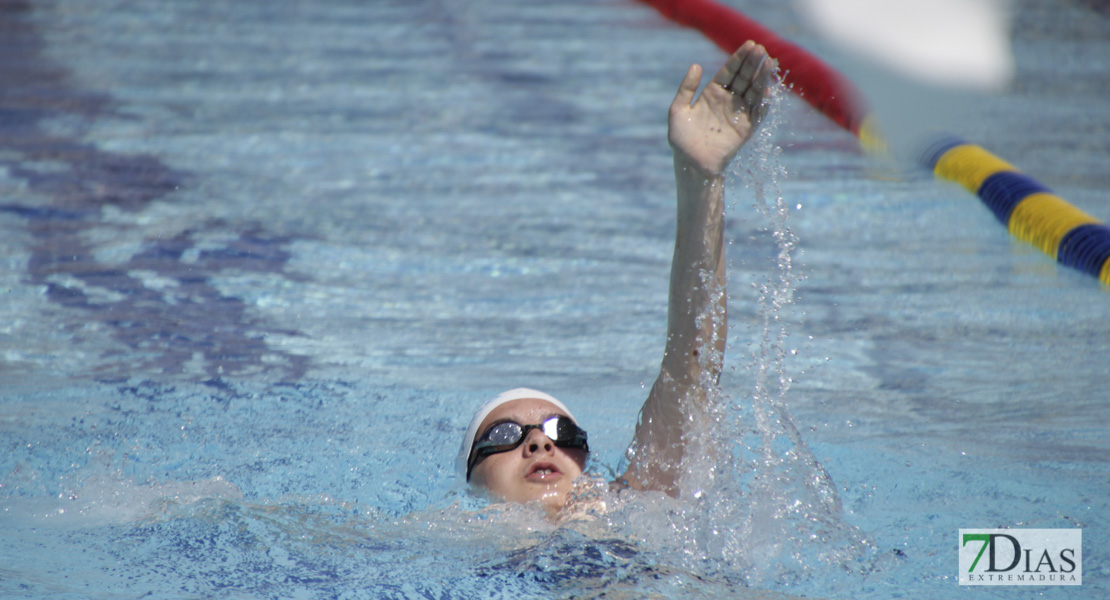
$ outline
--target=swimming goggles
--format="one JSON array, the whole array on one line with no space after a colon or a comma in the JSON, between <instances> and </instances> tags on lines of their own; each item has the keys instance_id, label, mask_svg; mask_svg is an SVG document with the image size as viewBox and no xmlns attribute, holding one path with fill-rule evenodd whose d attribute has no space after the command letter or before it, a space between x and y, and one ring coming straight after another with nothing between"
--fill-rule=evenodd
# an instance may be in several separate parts
<instances>
[{"instance_id":1,"label":"swimming goggles","mask_svg":"<svg viewBox=\"0 0 1110 600\"><path fill-rule=\"evenodd\" d=\"M473 444L467 466L466 477L468 482L473 467L480 459L490 455L513 450L521 444L532 429L539 429L559 447L580 449L588 452L587 433L567 416L555 415L540 424L530 425L522 425L513 421L506 421L495 424L485 431Z\"/></svg>"}]
</instances>

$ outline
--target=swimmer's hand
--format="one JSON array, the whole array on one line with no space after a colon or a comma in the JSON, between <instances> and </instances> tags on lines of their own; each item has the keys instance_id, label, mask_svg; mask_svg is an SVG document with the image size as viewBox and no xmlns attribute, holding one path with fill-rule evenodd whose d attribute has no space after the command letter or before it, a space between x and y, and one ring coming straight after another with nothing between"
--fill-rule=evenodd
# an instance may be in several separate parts
<instances>
[{"instance_id":1,"label":"swimmer's hand","mask_svg":"<svg viewBox=\"0 0 1110 600\"><path fill-rule=\"evenodd\" d=\"M707 419L707 385L718 380L721 373L727 335L726 269L723 214L724 200L724 171L740 148L751 137L766 111L766 100L775 66L763 47L748 41L731 57L695 100L703 71L697 64L690 67L670 107L668 139L674 152L677 209L676 214L676 237L669 289L667 339L661 370L640 413L628 469L620 479L630 488L661 491L676 498L680 493L681 466L686 453L686 430Z\"/></svg>"},{"instance_id":2,"label":"swimmer's hand","mask_svg":"<svg viewBox=\"0 0 1110 600\"><path fill-rule=\"evenodd\" d=\"M696 64L690 67L670 108L668 140L675 154L676 163L695 168L712 177L721 176L737 152L757 128L766 110L766 98L772 74L777 68L774 60L770 59L762 46L749 40L731 56L695 101L694 97L701 80L702 68Z\"/></svg>"}]
</instances>

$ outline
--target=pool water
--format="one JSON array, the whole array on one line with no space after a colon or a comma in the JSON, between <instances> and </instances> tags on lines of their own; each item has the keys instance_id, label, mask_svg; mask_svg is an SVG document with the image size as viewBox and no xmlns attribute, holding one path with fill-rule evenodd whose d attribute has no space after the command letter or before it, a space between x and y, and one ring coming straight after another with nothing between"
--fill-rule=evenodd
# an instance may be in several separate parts
<instances>
[{"instance_id":1,"label":"pool water","mask_svg":"<svg viewBox=\"0 0 1110 600\"><path fill-rule=\"evenodd\" d=\"M618 467L661 357L674 220L665 111L690 61L715 69L724 56L696 32L675 27L644 6L619 0L524 3L407 1L247 2L12 1L0 5L0 362L0 596L9 598L321 598L630 597L781 598L1106 597L1110 458L1110 297L1105 286L1015 240L971 194L912 169L894 171L860 152L855 139L783 92L763 138L746 149L729 184L730 340L715 422L697 442L722 450L717 463L690 471L700 497L614 496L584 484L583 495L606 502L609 510L557 526L526 507L492 505L464 492L453 472L454 453L473 409L494 393L526 384L563 398L591 434L592 470L602 479ZM974 103L956 133L995 152L1098 219L1110 220L1110 103L1110 21L1095 3L1018 0L1015 12L1016 80L1009 92ZM958 587L956 553L958 528L1082 528L1085 556L1082 588ZM801 43L814 46L784 3L731 0L732 5Z\"/></svg>"}]
</instances>

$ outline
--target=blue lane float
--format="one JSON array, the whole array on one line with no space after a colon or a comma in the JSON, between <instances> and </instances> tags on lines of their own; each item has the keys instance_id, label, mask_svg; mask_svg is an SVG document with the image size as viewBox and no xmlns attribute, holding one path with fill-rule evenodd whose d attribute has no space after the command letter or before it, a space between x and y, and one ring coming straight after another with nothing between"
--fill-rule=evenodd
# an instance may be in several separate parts
<instances>
[{"instance_id":1,"label":"blue lane float","mask_svg":"<svg viewBox=\"0 0 1110 600\"><path fill-rule=\"evenodd\" d=\"M1061 240L1057 258L1059 262L1097 277L1104 283L1110 284L1110 227L1100 223L1081 225L1073 229Z\"/></svg>"},{"instance_id":2,"label":"blue lane float","mask_svg":"<svg viewBox=\"0 0 1110 600\"><path fill-rule=\"evenodd\" d=\"M1110 228L1057 196L1046 186L981 147L956 137L944 137L928 148L921 158L921 163L941 178L959 183L978 196L1012 235L1037 247L1060 263L1097 277L1103 284L1110 285ZM822 61L732 8L714 0L640 0L676 23L696 28L728 53L750 39L765 46L779 61L780 67L789 72L790 89L832 120L857 136L866 148L882 148L882 141L860 93L851 82Z\"/></svg>"},{"instance_id":3,"label":"blue lane float","mask_svg":"<svg viewBox=\"0 0 1110 600\"><path fill-rule=\"evenodd\" d=\"M921 161L939 177L959 183L980 198L1012 235L1035 246L1061 263L1096 277L1105 284L1110 284L1110 227L1067 202L1038 181L1021 173L1014 167L981 147L955 137L948 137L936 142L923 153Z\"/></svg>"}]
</instances>

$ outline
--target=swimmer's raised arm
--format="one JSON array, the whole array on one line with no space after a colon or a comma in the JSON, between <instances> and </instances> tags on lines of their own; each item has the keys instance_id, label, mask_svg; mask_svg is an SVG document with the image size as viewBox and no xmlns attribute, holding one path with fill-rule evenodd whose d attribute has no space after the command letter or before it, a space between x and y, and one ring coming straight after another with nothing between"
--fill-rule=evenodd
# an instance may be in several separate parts
<instances>
[{"instance_id":1,"label":"swimmer's raised arm","mask_svg":"<svg viewBox=\"0 0 1110 600\"><path fill-rule=\"evenodd\" d=\"M725 255L723 230L724 176L726 168L757 127L765 110L764 98L775 66L762 47L749 41L734 53L695 100L702 73L700 66L691 65L670 108L668 138L673 151L677 196L677 234L670 278L667 341L660 372L641 411L630 453L629 467L621 480L634 489L655 489L677 496L680 464L684 450L682 435L696 421L706 401L706 383L715 383L721 372L727 332Z\"/></svg>"}]
</instances>

